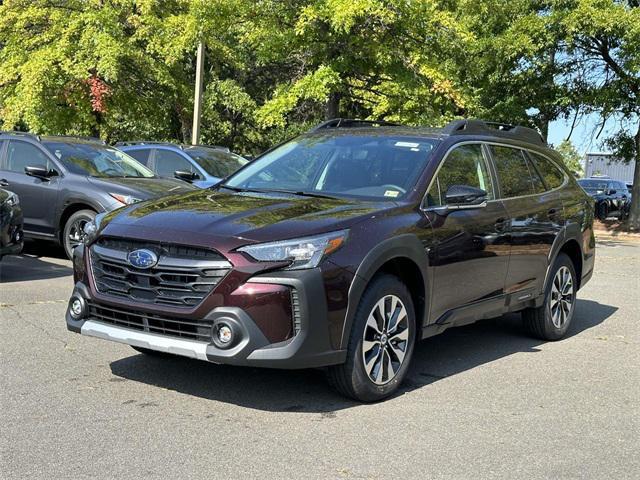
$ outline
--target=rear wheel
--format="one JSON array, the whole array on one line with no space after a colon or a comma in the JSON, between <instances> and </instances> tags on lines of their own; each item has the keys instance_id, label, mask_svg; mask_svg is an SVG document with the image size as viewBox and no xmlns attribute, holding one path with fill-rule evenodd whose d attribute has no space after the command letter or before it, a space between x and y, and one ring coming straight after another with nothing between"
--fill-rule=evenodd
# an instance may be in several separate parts
<instances>
[{"instance_id":1,"label":"rear wheel","mask_svg":"<svg viewBox=\"0 0 640 480\"><path fill-rule=\"evenodd\" d=\"M577 285L575 270L572 262L566 254L560 253L556 259L550 273L549 282L546 287L544 304L540 307L527 309L522 313L524 324L533 335L544 340L560 340L566 333L572 320L575 308Z\"/></svg>"},{"instance_id":2,"label":"rear wheel","mask_svg":"<svg viewBox=\"0 0 640 480\"><path fill-rule=\"evenodd\" d=\"M75 212L68 218L64 226L62 236L62 243L68 258L71 259L73 255L73 249L84 241L84 226L95 219L96 212L92 210L86 209Z\"/></svg>"},{"instance_id":3,"label":"rear wheel","mask_svg":"<svg viewBox=\"0 0 640 480\"><path fill-rule=\"evenodd\" d=\"M393 394L398 388L406 375L412 357L415 341L415 319L414 308L411 297L406 287L397 277L385 275L373 280L366 290L360 302L355 316L348 347L347 359L344 364L332 367L328 371L329 382L341 393L358 401L371 402L380 400Z\"/></svg>"}]
</instances>

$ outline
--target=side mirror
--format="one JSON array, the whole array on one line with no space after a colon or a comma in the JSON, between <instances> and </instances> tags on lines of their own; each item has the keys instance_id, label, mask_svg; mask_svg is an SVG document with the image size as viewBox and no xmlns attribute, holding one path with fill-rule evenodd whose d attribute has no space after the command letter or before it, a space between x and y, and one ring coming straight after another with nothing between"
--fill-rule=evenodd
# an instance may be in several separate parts
<instances>
[{"instance_id":1,"label":"side mirror","mask_svg":"<svg viewBox=\"0 0 640 480\"><path fill-rule=\"evenodd\" d=\"M478 208L486 205L487 192L478 188L466 185L452 185L447 190L445 194L445 200L446 204L449 209Z\"/></svg>"},{"instance_id":2,"label":"side mirror","mask_svg":"<svg viewBox=\"0 0 640 480\"><path fill-rule=\"evenodd\" d=\"M55 170L46 168L44 165L34 165L25 167L25 173L30 176L46 180L47 180L51 177L59 175Z\"/></svg>"},{"instance_id":3,"label":"side mirror","mask_svg":"<svg viewBox=\"0 0 640 480\"><path fill-rule=\"evenodd\" d=\"M185 171L176 171L175 170L174 175L175 178L189 182L191 182L199 178L198 174L193 172Z\"/></svg>"}]
</instances>

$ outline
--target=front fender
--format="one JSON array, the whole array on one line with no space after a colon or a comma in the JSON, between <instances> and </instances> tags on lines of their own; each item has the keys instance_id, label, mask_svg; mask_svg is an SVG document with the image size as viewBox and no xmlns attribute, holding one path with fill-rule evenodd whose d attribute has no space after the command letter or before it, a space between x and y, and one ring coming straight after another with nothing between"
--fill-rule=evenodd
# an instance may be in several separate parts
<instances>
[{"instance_id":1,"label":"front fender","mask_svg":"<svg viewBox=\"0 0 640 480\"><path fill-rule=\"evenodd\" d=\"M341 348L347 348L355 314L361 298L368 284L385 263L395 258L405 258L414 262L418 267L422 276L424 289L425 303L427 307L421 320L422 325L418 326L418 332L425 323L428 316L428 309L430 293L428 271L428 256L424 246L417 236L412 234L405 234L382 241L368 253L358 267L348 293L348 305L340 344Z\"/></svg>"}]
</instances>

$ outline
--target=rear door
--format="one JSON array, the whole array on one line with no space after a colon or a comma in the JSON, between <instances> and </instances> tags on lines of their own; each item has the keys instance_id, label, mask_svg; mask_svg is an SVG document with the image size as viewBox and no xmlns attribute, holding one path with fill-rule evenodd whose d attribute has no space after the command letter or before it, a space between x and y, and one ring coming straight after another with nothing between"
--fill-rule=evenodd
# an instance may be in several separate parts
<instances>
[{"instance_id":1,"label":"rear door","mask_svg":"<svg viewBox=\"0 0 640 480\"><path fill-rule=\"evenodd\" d=\"M505 231L507 214L502 202L496 198L496 189L482 143L466 143L453 148L446 156L428 190L423 207L431 222L433 233L428 246L430 263L434 272L431 300L431 311L430 320L448 323L475 318L474 304L482 303L482 311L487 315L497 315L502 313L505 276L508 268L509 248ZM445 192L452 185L466 185L484 189L487 193L486 206L470 209L452 210L445 214L438 213L440 207L446 205ZM495 300L495 311L491 310L490 304Z\"/></svg>"},{"instance_id":2,"label":"rear door","mask_svg":"<svg viewBox=\"0 0 640 480\"><path fill-rule=\"evenodd\" d=\"M54 176L47 179L42 179L30 176L25 173L25 167L39 165L61 172L48 155L37 146L26 141L10 139L8 143L4 160L3 169L0 173L0 179L6 180L6 188L19 195L24 218L24 228L26 232L49 236L54 235L58 192L61 176Z\"/></svg>"},{"instance_id":3,"label":"rear door","mask_svg":"<svg viewBox=\"0 0 640 480\"><path fill-rule=\"evenodd\" d=\"M538 295L544 289L544 281L552 247L557 236L561 233L564 222L564 212L561 199L557 190L548 186L525 150L516 147L493 144L489 146L496 170L499 186L500 194L509 217L509 242L511 246L509 266L505 284L506 293L515 295L514 301L524 301Z\"/></svg>"}]
</instances>

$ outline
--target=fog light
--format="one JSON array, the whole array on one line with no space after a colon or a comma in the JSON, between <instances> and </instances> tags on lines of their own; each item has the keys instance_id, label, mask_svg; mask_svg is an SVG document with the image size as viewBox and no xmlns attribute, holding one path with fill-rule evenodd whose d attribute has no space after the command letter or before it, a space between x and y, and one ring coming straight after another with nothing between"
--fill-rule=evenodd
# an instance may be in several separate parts
<instances>
[{"instance_id":1,"label":"fog light","mask_svg":"<svg viewBox=\"0 0 640 480\"><path fill-rule=\"evenodd\" d=\"M217 334L218 340L223 344L227 344L231 342L233 338L233 332L231 328L225 324L222 324L222 325L218 327Z\"/></svg>"},{"instance_id":2,"label":"fog light","mask_svg":"<svg viewBox=\"0 0 640 480\"><path fill-rule=\"evenodd\" d=\"M82 317L84 312L84 305L81 299L75 297L71 299L69 308L71 316L76 320Z\"/></svg>"}]
</instances>

